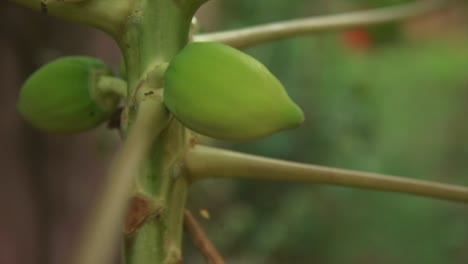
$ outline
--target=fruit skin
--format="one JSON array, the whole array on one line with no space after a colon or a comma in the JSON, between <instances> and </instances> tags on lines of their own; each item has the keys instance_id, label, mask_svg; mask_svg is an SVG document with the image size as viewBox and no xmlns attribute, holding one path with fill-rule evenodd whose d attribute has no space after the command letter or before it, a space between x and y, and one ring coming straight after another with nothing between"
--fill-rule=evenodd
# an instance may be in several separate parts
<instances>
[{"instance_id":1,"label":"fruit skin","mask_svg":"<svg viewBox=\"0 0 468 264\"><path fill-rule=\"evenodd\" d=\"M101 61L95 58L78 56L72 56L57 59L43 66L31 75L22 86L17 103L17 109L23 118L35 127L45 132L54 133L72 133L84 131L93 128L97 126L107 119L112 112L117 106L119 99L106 97L104 103L98 104L96 93L97 82L100 76L113 74L111 68Z\"/></svg>"},{"instance_id":2,"label":"fruit skin","mask_svg":"<svg viewBox=\"0 0 468 264\"><path fill-rule=\"evenodd\" d=\"M205 135L220 139L233 140L248 140L264 137L281 130L297 127L303 122L304 116L300 108L290 99L281 83L269 71L265 66L247 54L223 44L207 42L189 43L170 63L165 74L164 103L180 122L195 131Z\"/></svg>"}]
</instances>

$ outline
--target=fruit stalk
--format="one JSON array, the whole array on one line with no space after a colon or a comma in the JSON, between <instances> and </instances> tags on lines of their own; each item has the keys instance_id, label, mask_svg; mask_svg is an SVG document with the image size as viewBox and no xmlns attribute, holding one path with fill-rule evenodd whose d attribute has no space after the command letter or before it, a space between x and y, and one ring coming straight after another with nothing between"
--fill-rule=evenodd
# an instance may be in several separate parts
<instances>
[{"instance_id":1,"label":"fruit stalk","mask_svg":"<svg viewBox=\"0 0 468 264\"><path fill-rule=\"evenodd\" d=\"M127 89L127 83L123 80L115 77L107 76L101 76L98 81L96 89L97 89L96 92L103 96L110 94L115 94L121 97L122 98L126 98Z\"/></svg>"}]
</instances>

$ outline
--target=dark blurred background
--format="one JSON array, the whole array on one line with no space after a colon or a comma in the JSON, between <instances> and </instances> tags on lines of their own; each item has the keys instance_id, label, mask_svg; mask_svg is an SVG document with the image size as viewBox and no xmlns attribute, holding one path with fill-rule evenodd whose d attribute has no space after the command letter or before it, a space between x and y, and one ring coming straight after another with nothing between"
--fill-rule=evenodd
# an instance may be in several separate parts
<instances>
[{"instance_id":1,"label":"dark blurred background","mask_svg":"<svg viewBox=\"0 0 468 264\"><path fill-rule=\"evenodd\" d=\"M213 144L245 152L296 161L468 185L468 13L463 0L445 9L420 18L382 26L360 27L344 31L324 33L266 44L246 50L269 67L282 82L306 114L306 121L302 127L253 142L234 144L205 140ZM212 180L196 184L191 191L188 204L228 263L254 264L306 263L399 264L468 264L468 205L405 195L338 187L295 183L236 180ZM30 264L68 263L70 253L86 213L99 188L108 163L119 144L117 135L103 127L95 131L71 136L46 135L33 129L21 120L15 109L16 98L21 84L28 75L44 63L60 56L81 54L98 57L117 67L120 57L118 47L109 37L95 30L43 15L3 1L0 5L0 169L0 263ZM226 29L293 18L367 9L406 2L386 0L283 1L277 0L212 0L197 14L201 25L207 31ZM184 244L185 264L205 263L187 238ZM208 210L210 217L202 217L199 210Z\"/></svg>"}]
</instances>

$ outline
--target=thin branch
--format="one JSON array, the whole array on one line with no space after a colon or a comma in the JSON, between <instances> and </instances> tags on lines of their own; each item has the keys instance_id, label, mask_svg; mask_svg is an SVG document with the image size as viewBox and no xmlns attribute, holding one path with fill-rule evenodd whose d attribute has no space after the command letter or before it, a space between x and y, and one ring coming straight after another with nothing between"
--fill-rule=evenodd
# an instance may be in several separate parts
<instances>
[{"instance_id":1,"label":"thin branch","mask_svg":"<svg viewBox=\"0 0 468 264\"><path fill-rule=\"evenodd\" d=\"M86 24L100 29L110 34L116 38L119 34L121 24L127 16L129 12L128 0L88 0L80 2L49 0L8 0L16 3L41 12L47 15L51 15L59 17L82 24Z\"/></svg>"},{"instance_id":2,"label":"thin branch","mask_svg":"<svg viewBox=\"0 0 468 264\"><path fill-rule=\"evenodd\" d=\"M422 180L404 178L395 176L390 176L379 174L332 168L314 165L310 165L267 158L203 146L196 146L187 152L185 162L185 166L192 181L196 181L209 178L240 178L270 180L282 180L345 186L359 188L380 190L393 192L397 192L463 202L468 202L468 188Z\"/></svg>"},{"instance_id":3,"label":"thin branch","mask_svg":"<svg viewBox=\"0 0 468 264\"><path fill-rule=\"evenodd\" d=\"M182 258L181 246L182 242L183 234L183 227L182 229L184 218L185 218L184 213L189 187L189 183L187 178L182 175L178 175L173 184L173 189L171 192L171 197L167 205L167 209L168 213L166 217L167 217L166 234L164 242L164 245L167 249L167 253L165 261L163 263L167 264L174 263L179 263Z\"/></svg>"},{"instance_id":4,"label":"thin branch","mask_svg":"<svg viewBox=\"0 0 468 264\"><path fill-rule=\"evenodd\" d=\"M244 48L256 45L261 43L314 33L333 30L345 29L359 26L380 24L403 20L423 15L441 8L447 1L439 0L421 0L414 3L405 4L400 6L375 9L366 11L361 11L349 13L307 18L273 23L226 31L202 34L194 36L194 41L203 42L211 41L214 42L220 42L238 48Z\"/></svg>"},{"instance_id":5,"label":"thin branch","mask_svg":"<svg viewBox=\"0 0 468 264\"><path fill-rule=\"evenodd\" d=\"M96 203L96 207L87 221L75 258L75 264L98 264L107 263L112 254L114 242L118 240L130 193L134 185L135 178L138 174L139 169L144 158L149 151L155 140L167 122L168 118L168 114L161 102L155 101L161 99L152 100L148 98L140 103L136 119L122 148L112 163L107 180L103 190Z\"/></svg>"},{"instance_id":6,"label":"thin branch","mask_svg":"<svg viewBox=\"0 0 468 264\"><path fill-rule=\"evenodd\" d=\"M192 240L195 245L199 250L204 257L208 264L223 264L225 263L223 259L219 253L211 242L206 235L199 224L193 216L189 210L185 209L184 214L184 225Z\"/></svg>"}]
</instances>

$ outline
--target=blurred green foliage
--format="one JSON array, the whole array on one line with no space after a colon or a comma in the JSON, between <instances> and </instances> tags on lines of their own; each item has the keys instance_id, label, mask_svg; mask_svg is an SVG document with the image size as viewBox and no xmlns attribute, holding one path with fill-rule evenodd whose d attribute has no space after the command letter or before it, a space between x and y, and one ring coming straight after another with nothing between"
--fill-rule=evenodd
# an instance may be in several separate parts
<instances>
[{"instance_id":1,"label":"blurred green foliage","mask_svg":"<svg viewBox=\"0 0 468 264\"><path fill-rule=\"evenodd\" d=\"M400 38L394 39L387 45L376 45L367 52L350 50L340 39L338 31L333 33L276 42L247 50L271 69L285 85L292 98L296 100L306 114L306 122L301 128L275 135L263 140L239 144L229 144L230 148L251 153L297 161L468 185L468 123L466 119L468 111L468 39L463 36L447 39L441 37L423 41L406 41ZM200 221L229 263L255 264L296 263L370 263L429 264L468 263L468 211L466 205L406 195L328 186L309 185L297 183L236 180L215 180L195 185L188 205L193 209L206 208L212 213L212 219ZM329 10L329 6L319 3L261 0L243 1L223 1L224 19L222 23L226 28L295 17ZM363 4L377 6L400 1L356 1L355 5ZM203 263L197 253L188 251L187 263Z\"/></svg>"}]
</instances>

